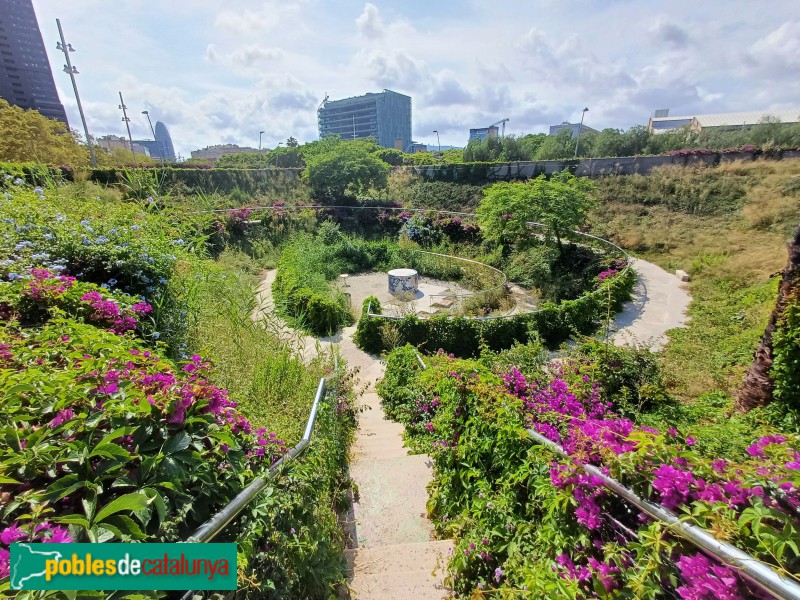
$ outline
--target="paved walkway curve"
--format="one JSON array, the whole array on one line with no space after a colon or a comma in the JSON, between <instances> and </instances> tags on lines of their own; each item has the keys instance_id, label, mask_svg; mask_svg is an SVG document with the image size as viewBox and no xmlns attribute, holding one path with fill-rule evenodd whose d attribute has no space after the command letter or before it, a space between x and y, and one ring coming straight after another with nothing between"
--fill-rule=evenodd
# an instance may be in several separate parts
<instances>
[{"instance_id":1,"label":"paved walkway curve","mask_svg":"<svg viewBox=\"0 0 800 600\"><path fill-rule=\"evenodd\" d=\"M341 333L329 338L317 338L300 334L275 315L271 289L275 276L275 269L267 272L257 292L257 308L254 315L283 339L289 340L307 361L320 352L328 352L334 344L350 368L358 368L358 384L364 391L358 429L350 463L351 476L358 487L358 501L354 503L354 534L347 552L351 593L355 600L413 599L418 600L438 600L449 594L442 584L446 555L453 548L450 540L433 540L433 529L426 512L427 493L426 486L432 478L432 463L427 455L409 455L402 441L403 425L387 420L374 386L384 373L385 366L380 357L367 354L355 346L352 338L356 326L344 328ZM649 343L652 348L662 347L667 329L684 326L687 319L684 313L691 298L677 277L646 261L633 258L632 263L639 276L634 292L634 298L615 319L614 343Z\"/></svg>"},{"instance_id":2,"label":"paved walkway curve","mask_svg":"<svg viewBox=\"0 0 800 600\"><path fill-rule=\"evenodd\" d=\"M351 595L354 600L404 599L439 600L449 594L442 584L447 552L453 547L450 540L433 540L433 528L427 516L427 484L432 480L432 463L427 455L409 455L402 441L403 426L386 418L374 386L384 376L385 364L380 357L367 354L356 346L352 339L356 326L348 327L335 336L324 338L300 335L275 316L271 289L275 276L275 270L268 271L258 289L256 317L283 339L289 340L308 362L316 353L329 351L334 344L349 367L358 369L358 386L363 393L355 444L351 451L350 474L358 489L358 500L354 503L352 535L347 552Z\"/></svg>"},{"instance_id":3,"label":"paved walkway curve","mask_svg":"<svg viewBox=\"0 0 800 600\"><path fill-rule=\"evenodd\" d=\"M636 258L631 258L631 265L637 273L637 281L633 290L633 300L625 305L622 312L618 313L613 324L614 333L612 339L616 345L645 345L657 352L669 341L666 332L672 329L685 326L689 319L685 313L691 301L688 287L673 274L652 263Z\"/></svg>"}]
</instances>

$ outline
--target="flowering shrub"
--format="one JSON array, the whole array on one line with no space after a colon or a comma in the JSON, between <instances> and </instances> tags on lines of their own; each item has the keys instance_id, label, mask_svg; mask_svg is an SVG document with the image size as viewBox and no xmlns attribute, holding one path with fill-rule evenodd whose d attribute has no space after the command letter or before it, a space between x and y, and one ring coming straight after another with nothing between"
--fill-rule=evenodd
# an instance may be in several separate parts
<instances>
[{"instance_id":1,"label":"flowering shrub","mask_svg":"<svg viewBox=\"0 0 800 600\"><path fill-rule=\"evenodd\" d=\"M178 539L237 493L242 483L269 466L284 450L284 442L263 430L254 431L223 391L209 382L210 365L195 355L182 366L175 365L127 338L57 317L41 330L0 328L0 388L5 390L4 410L0 415L0 434L7 452L0 468L0 495L6 498L2 519L3 527L23 526L33 531L49 522L69 529L69 537L76 541Z\"/></svg>"},{"instance_id":2,"label":"flowering shrub","mask_svg":"<svg viewBox=\"0 0 800 600\"><path fill-rule=\"evenodd\" d=\"M121 290L141 297L153 307L147 319L152 323L153 334L167 344L170 355L175 359L186 351L188 321L188 308L184 285L175 276L193 259L192 254L205 239L190 219L172 219L162 214L151 213L133 204L113 203L98 196L85 198L73 192L68 198L59 188L42 188L40 194L21 183L0 200L0 280L14 280L30 273L31 269L42 268L59 275L68 275L86 283L93 283L109 290Z\"/></svg>"},{"instance_id":3,"label":"flowering shrub","mask_svg":"<svg viewBox=\"0 0 800 600\"><path fill-rule=\"evenodd\" d=\"M15 319L26 325L41 324L55 314L61 313L108 329L120 335L128 331L135 331L144 336L151 329L146 322L140 321L152 311L152 305L120 292L111 293L95 285L77 281L74 277L57 274L43 268L33 268L27 275L8 276L12 281L0 285L0 319L7 320Z\"/></svg>"},{"instance_id":4,"label":"flowering shrub","mask_svg":"<svg viewBox=\"0 0 800 600\"><path fill-rule=\"evenodd\" d=\"M433 365L421 372L411 348L394 350L388 357L386 377L378 387L389 412L405 424L409 445L433 455L435 477L428 506L439 534L455 536L455 549L448 568L455 592L467 594L476 588L526 591L533 597L669 597L671 593L685 599L762 597L732 570L715 562L614 496L579 466L592 463L649 500L660 504L762 560L794 574L798 573L800 536L795 515L800 503L800 442L795 437L774 433L755 438L744 459L710 458L695 451L697 440L670 428L660 431L618 416L601 385L586 375L587 365L567 359L528 379L515 369L495 374L477 362L453 360L441 354L427 359ZM528 439L523 430L529 427L562 446L570 457L553 461L552 452Z\"/></svg>"}]
</instances>

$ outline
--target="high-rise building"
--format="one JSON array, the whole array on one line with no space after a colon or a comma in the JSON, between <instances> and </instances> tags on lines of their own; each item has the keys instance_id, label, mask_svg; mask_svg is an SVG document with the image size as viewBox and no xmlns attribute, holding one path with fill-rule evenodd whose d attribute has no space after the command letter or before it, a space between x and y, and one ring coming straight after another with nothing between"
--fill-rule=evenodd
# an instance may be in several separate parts
<instances>
[{"instance_id":1,"label":"high-rise building","mask_svg":"<svg viewBox=\"0 0 800 600\"><path fill-rule=\"evenodd\" d=\"M163 122L157 121L155 127L155 140L134 140L134 143L147 148L151 157L157 159L161 159L173 162L176 160L175 150L168 130L166 126Z\"/></svg>"},{"instance_id":2,"label":"high-rise building","mask_svg":"<svg viewBox=\"0 0 800 600\"><path fill-rule=\"evenodd\" d=\"M195 150L191 151L191 157L194 159L201 159L213 162L226 155L245 153L257 153L261 151L251 147L241 147L235 144L225 144L221 145L209 146L203 149Z\"/></svg>"},{"instance_id":3,"label":"high-rise building","mask_svg":"<svg viewBox=\"0 0 800 600\"><path fill-rule=\"evenodd\" d=\"M492 126L481 128L471 128L469 134L469 140L476 139L482 140L488 137L493 138L498 138L499 128L493 125Z\"/></svg>"},{"instance_id":4,"label":"high-rise building","mask_svg":"<svg viewBox=\"0 0 800 600\"><path fill-rule=\"evenodd\" d=\"M562 129L569 129L571 133L571 137L575 138L578 134L579 129L582 136L587 133L599 133L597 130L579 123L570 123L565 121L558 125L550 126L548 135L553 136L557 135Z\"/></svg>"},{"instance_id":5,"label":"high-rise building","mask_svg":"<svg viewBox=\"0 0 800 600\"><path fill-rule=\"evenodd\" d=\"M59 120L68 125L65 110L59 99L40 30L31 0L0 0L0 96L11 104L26 109L34 109L46 117Z\"/></svg>"},{"instance_id":6,"label":"high-rise building","mask_svg":"<svg viewBox=\"0 0 800 600\"><path fill-rule=\"evenodd\" d=\"M330 135L335 135L345 140L372 138L381 146L405 151L412 142L411 134L412 114L410 97L390 90L385 90L380 93L370 93L360 96L333 101L325 101L318 111L319 131L321 139Z\"/></svg>"}]
</instances>

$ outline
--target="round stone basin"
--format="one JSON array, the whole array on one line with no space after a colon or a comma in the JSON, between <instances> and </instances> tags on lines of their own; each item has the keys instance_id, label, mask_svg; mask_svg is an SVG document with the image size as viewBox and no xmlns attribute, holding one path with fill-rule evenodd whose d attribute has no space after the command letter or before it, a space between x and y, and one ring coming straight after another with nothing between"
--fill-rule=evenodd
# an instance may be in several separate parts
<instances>
[{"instance_id":1,"label":"round stone basin","mask_svg":"<svg viewBox=\"0 0 800 600\"><path fill-rule=\"evenodd\" d=\"M417 271L413 269L403 268L401 269L396 269L388 271L388 289L391 294L416 294L418 290L418 285L419 279Z\"/></svg>"}]
</instances>

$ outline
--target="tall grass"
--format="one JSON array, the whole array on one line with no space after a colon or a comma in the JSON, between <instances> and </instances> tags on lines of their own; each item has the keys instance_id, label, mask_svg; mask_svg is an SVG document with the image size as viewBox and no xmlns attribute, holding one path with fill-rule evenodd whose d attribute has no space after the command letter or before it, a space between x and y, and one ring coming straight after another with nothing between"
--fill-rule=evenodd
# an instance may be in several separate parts
<instances>
[{"instance_id":1,"label":"tall grass","mask_svg":"<svg viewBox=\"0 0 800 600\"><path fill-rule=\"evenodd\" d=\"M190 345L214 362L214 382L228 390L232 399L238 403L245 414L257 427L268 427L290 443L298 441L302 434L320 377L330 368L330 359L323 356L305 364L297 352L291 339L282 338L262 320L256 320L256 275L235 268L204 264L196 266L184 276L193 289L190 301L194 318L190 325Z\"/></svg>"},{"instance_id":2,"label":"tall grass","mask_svg":"<svg viewBox=\"0 0 800 600\"><path fill-rule=\"evenodd\" d=\"M729 396L736 393L775 302L777 281L773 276L783 268L786 260L786 243L800 219L800 160L776 162L732 163L700 171L658 170L653 175L641 177L643 189L660 191L638 197L629 193L632 188L618 178L605 184L604 200L592 215L593 233L611 240L670 271L682 269L690 273L692 280L689 285L693 300L689 309L690 321L687 328L674 330L670 335L672 341L660 355L668 390L684 401L691 402L706 392L718 390ZM692 199L676 199L677 189L691 189L704 182L718 192L728 188L731 197L721 197L703 213L686 209Z\"/></svg>"}]
</instances>

